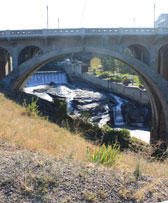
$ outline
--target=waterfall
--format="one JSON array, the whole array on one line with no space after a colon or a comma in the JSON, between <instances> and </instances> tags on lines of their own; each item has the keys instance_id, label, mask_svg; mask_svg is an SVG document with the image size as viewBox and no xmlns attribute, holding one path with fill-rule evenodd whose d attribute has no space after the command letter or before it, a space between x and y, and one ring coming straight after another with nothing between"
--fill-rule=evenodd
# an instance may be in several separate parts
<instances>
[{"instance_id":1,"label":"waterfall","mask_svg":"<svg viewBox=\"0 0 168 203\"><path fill-rule=\"evenodd\" d=\"M52 71L44 71L42 72L37 72L33 75L31 77L27 83L26 83L25 87L29 87L41 85L51 83L49 82L54 82L56 84L66 84L67 82L67 78L65 73L64 72Z\"/></svg>"},{"instance_id":2,"label":"waterfall","mask_svg":"<svg viewBox=\"0 0 168 203\"><path fill-rule=\"evenodd\" d=\"M117 105L114 109L114 124L117 125L124 125L125 124L123 119L121 106L123 102L121 98L115 95L111 94L115 99L117 103Z\"/></svg>"}]
</instances>

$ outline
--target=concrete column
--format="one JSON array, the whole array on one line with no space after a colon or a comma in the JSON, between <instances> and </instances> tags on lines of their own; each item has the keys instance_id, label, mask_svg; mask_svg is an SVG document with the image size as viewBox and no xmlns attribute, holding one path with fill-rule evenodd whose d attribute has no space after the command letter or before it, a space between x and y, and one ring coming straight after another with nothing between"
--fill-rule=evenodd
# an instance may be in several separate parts
<instances>
[{"instance_id":1,"label":"concrete column","mask_svg":"<svg viewBox=\"0 0 168 203\"><path fill-rule=\"evenodd\" d=\"M11 55L12 59L12 70L16 70L18 66L18 53L14 52L16 53L14 53Z\"/></svg>"},{"instance_id":2,"label":"concrete column","mask_svg":"<svg viewBox=\"0 0 168 203\"><path fill-rule=\"evenodd\" d=\"M159 68L159 63L158 52L157 54L154 50L154 52L150 52L151 54L150 53L150 58L149 65L151 68L152 69L157 72L158 72Z\"/></svg>"},{"instance_id":3,"label":"concrete column","mask_svg":"<svg viewBox=\"0 0 168 203\"><path fill-rule=\"evenodd\" d=\"M5 69L5 76L9 74L11 72L12 68L12 59L10 55L8 53L6 56L5 62L6 60Z\"/></svg>"},{"instance_id":4,"label":"concrete column","mask_svg":"<svg viewBox=\"0 0 168 203\"><path fill-rule=\"evenodd\" d=\"M159 67L160 73L159 71L160 75L164 76L163 75L164 65L164 54L162 50L160 50L160 62L159 66L161 67Z\"/></svg>"},{"instance_id":5,"label":"concrete column","mask_svg":"<svg viewBox=\"0 0 168 203\"><path fill-rule=\"evenodd\" d=\"M168 52L166 52L164 53L163 66L162 75L167 81L168 79Z\"/></svg>"}]
</instances>

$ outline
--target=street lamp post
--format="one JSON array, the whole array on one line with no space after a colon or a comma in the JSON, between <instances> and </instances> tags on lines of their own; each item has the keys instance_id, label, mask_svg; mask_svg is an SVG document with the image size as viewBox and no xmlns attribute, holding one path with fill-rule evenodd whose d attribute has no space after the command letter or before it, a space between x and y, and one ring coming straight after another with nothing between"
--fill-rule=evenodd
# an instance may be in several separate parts
<instances>
[{"instance_id":1,"label":"street lamp post","mask_svg":"<svg viewBox=\"0 0 168 203\"><path fill-rule=\"evenodd\" d=\"M48 5L46 6L47 10L47 30L48 28Z\"/></svg>"},{"instance_id":2,"label":"street lamp post","mask_svg":"<svg viewBox=\"0 0 168 203\"><path fill-rule=\"evenodd\" d=\"M58 19L58 30L59 28L59 17Z\"/></svg>"},{"instance_id":3,"label":"street lamp post","mask_svg":"<svg viewBox=\"0 0 168 203\"><path fill-rule=\"evenodd\" d=\"M155 3L154 5L154 29L155 27Z\"/></svg>"}]
</instances>

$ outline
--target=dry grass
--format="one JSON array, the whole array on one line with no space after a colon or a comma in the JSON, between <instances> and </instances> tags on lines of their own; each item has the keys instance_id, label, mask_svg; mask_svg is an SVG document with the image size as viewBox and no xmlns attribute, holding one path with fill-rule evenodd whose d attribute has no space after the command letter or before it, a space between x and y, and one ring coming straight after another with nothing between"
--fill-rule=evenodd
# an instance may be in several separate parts
<instances>
[{"instance_id":1,"label":"dry grass","mask_svg":"<svg viewBox=\"0 0 168 203\"><path fill-rule=\"evenodd\" d=\"M66 130L54 124L44 120L34 117L25 116L24 114L25 108L20 106L9 100L4 97L3 94L0 94L0 118L1 116L0 125L0 140L7 142L30 149L46 152L60 158L60 157L64 158L70 156L78 160L86 160L86 147L89 146L93 146L93 145L78 135L76 134L72 134Z\"/></svg>"},{"instance_id":2,"label":"dry grass","mask_svg":"<svg viewBox=\"0 0 168 203\"><path fill-rule=\"evenodd\" d=\"M4 142L8 142L15 145L25 147L34 150L51 154L59 158L72 158L79 161L86 161L86 150L87 146L88 146L94 149L95 147L92 143L86 140L77 134L72 134L67 130L47 121L41 119L37 117L31 117L24 115L25 109L24 107L18 105L12 101L4 97L4 96L1 92L0 95L0 141ZM159 162L149 162L141 157L140 164L140 169L142 174L146 174L151 176L164 177L168 177L168 162L161 163ZM127 172L134 172L136 167L137 161L137 155L130 152L121 152L122 158L117 161L114 166L118 168Z\"/></svg>"},{"instance_id":3,"label":"dry grass","mask_svg":"<svg viewBox=\"0 0 168 203\"><path fill-rule=\"evenodd\" d=\"M168 162L166 159L165 162L153 161L152 162L146 159L144 159L141 155L140 162L140 170L142 174L145 174L150 176L161 177L168 178ZM118 160L119 161L115 164L117 168L121 169L121 170L129 172L134 173L135 170L137 165L138 155L139 154L135 154L132 152L127 151L127 152L120 153L122 154L122 159Z\"/></svg>"}]
</instances>

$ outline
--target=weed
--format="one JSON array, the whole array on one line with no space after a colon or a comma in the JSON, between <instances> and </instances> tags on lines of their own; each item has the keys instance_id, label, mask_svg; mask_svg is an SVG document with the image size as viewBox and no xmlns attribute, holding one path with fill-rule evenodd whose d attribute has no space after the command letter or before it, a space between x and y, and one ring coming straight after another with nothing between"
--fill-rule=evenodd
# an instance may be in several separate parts
<instances>
[{"instance_id":1,"label":"weed","mask_svg":"<svg viewBox=\"0 0 168 203\"><path fill-rule=\"evenodd\" d=\"M140 166L140 154L138 151L138 156L136 168L134 172L134 174L136 178L137 181L139 179L137 178L141 175Z\"/></svg>"},{"instance_id":2,"label":"weed","mask_svg":"<svg viewBox=\"0 0 168 203\"><path fill-rule=\"evenodd\" d=\"M71 201L71 199L72 199L70 195L67 197L67 201Z\"/></svg>"},{"instance_id":3,"label":"weed","mask_svg":"<svg viewBox=\"0 0 168 203\"><path fill-rule=\"evenodd\" d=\"M106 192L103 190L99 190L98 192L98 196L99 195L101 199L105 199L107 196Z\"/></svg>"},{"instance_id":4,"label":"weed","mask_svg":"<svg viewBox=\"0 0 168 203\"><path fill-rule=\"evenodd\" d=\"M85 198L89 201L91 202L95 202L96 200L96 194L91 192L87 192L83 191L82 193Z\"/></svg>"},{"instance_id":5,"label":"weed","mask_svg":"<svg viewBox=\"0 0 168 203\"><path fill-rule=\"evenodd\" d=\"M149 183L137 191L132 197L132 199L140 199L138 200L143 201L147 193L150 193L148 192L153 193L155 188L155 187L158 183L163 184L162 181L161 181L158 179L157 178L154 182L150 183Z\"/></svg>"},{"instance_id":6,"label":"weed","mask_svg":"<svg viewBox=\"0 0 168 203\"><path fill-rule=\"evenodd\" d=\"M107 146L107 147L103 144L101 148L95 149L93 152L93 149L88 147L87 148L86 154L87 156L88 161L102 164L107 166L111 166L116 160L118 157L120 149L120 146L118 146L115 144L112 146Z\"/></svg>"},{"instance_id":7,"label":"weed","mask_svg":"<svg viewBox=\"0 0 168 203\"><path fill-rule=\"evenodd\" d=\"M24 181L21 182L22 188L22 194L25 195L29 195L40 198L49 192L49 190L51 190L57 186L58 186L59 182L58 181L58 177L57 175L49 176L36 176L30 175L26 177Z\"/></svg>"},{"instance_id":8,"label":"weed","mask_svg":"<svg viewBox=\"0 0 168 203\"><path fill-rule=\"evenodd\" d=\"M72 160L74 155L74 150L72 150L68 156L67 159Z\"/></svg>"},{"instance_id":9,"label":"weed","mask_svg":"<svg viewBox=\"0 0 168 203\"><path fill-rule=\"evenodd\" d=\"M33 97L32 96L32 100L30 104L27 103L26 99L24 99L23 106L24 106L26 110L25 109L25 114L28 116L41 116L41 114L39 110L38 109L39 107L37 103L38 101L38 97L35 101Z\"/></svg>"},{"instance_id":10,"label":"weed","mask_svg":"<svg viewBox=\"0 0 168 203\"><path fill-rule=\"evenodd\" d=\"M130 193L131 192L125 189L122 190L121 189L118 193L125 199L127 199L128 195L129 196Z\"/></svg>"},{"instance_id":11,"label":"weed","mask_svg":"<svg viewBox=\"0 0 168 203\"><path fill-rule=\"evenodd\" d=\"M64 119L66 120L62 120L61 125L64 129L65 128L70 131L71 127L70 129L70 125L68 119Z\"/></svg>"}]
</instances>

